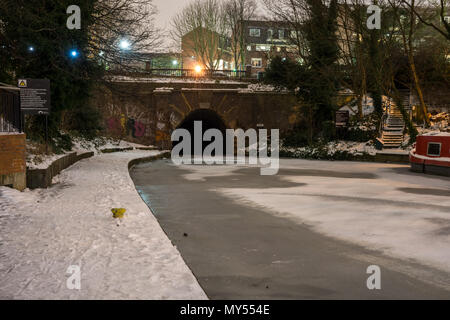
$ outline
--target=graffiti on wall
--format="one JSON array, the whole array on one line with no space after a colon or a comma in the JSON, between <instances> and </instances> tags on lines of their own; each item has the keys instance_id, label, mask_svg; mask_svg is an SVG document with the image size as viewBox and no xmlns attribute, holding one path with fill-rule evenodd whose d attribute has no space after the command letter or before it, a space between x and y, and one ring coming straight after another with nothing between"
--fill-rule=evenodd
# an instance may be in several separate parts
<instances>
[{"instance_id":1,"label":"graffiti on wall","mask_svg":"<svg viewBox=\"0 0 450 320\"><path fill-rule=\"evenodd\" d=\"M147 125L148 121L146 114L140 110L137 106L131 106L127 105L120 107L111 103L107 108L108 114L106 118L106 122L107 128L109 132L115 135L122 136L129 136L135 138L141 138L148 135Z\"/></svg>"},{"instance_id":2,"label":"graffiti on wall","mask_svg":"<svg viewBox=\"0 0 450 320\"><path fill-rule=\"evenodd\" d=\"M107 121L107 126L109 131L115 134L120 135L125 135L129 136L130 135L134 138L139 138L144 136L146 131L145 125L141 122L132 118L128 118L123 114L118 117L110 117Z\"/></svg>"}]
</instances>

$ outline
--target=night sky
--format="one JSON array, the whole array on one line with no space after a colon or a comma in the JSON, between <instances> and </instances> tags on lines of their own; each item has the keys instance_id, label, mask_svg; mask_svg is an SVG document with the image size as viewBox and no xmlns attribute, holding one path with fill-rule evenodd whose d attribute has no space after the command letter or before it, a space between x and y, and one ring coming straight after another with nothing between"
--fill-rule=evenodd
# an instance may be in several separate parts
<instances>
[{"instance_id":1,"label":"night sky","mask_svg":"<svg viewBox=\"0 0 450 320\"><path fill-rule=\"evenodd\" d=\"M160 28L167 30L170 28L170 24L171 18L175 15L186 5L193 0L153 0L153 2L157 7L159 12L156 18L156 25ZM262 0L259 0L260 6L263 7Z\"/></svg>"}]
</instances>

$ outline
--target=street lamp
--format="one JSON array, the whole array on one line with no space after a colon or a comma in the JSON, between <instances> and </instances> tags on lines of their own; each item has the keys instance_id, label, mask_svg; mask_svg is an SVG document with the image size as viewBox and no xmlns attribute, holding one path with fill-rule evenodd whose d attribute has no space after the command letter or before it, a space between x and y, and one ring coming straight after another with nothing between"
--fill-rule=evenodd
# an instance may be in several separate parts
<instances>
[{"instance_id":1,"label":"street lamp","mask_svg":"<svg viewBox=\"0 0 450 320\"><path fill-rule=\"evenodd\" d=\"M178 66L178 61L177 60L173 60L172 63L172 65L176 66L177 64Z\"/></svg>"},{"instance_id":2,"label":"street lamp","mask_svg":"<svg viewBox=\"0 0 450 320\"><path fill-rule=\"evenodd\" d=\"M35 48L33 46L29 46L28 51L33 52L34 52Z\"/></svg>"},{"instance_id":3,"label":"street lamp","mask_svg":"<svg viewBox=\"0 0 450 320\"><path fill-rule=\"evenodd\" d=\"M77 58L79 54L79 53L76 49L72 49L70 52L70 57L73 58Z\"/></svg>"},{"instance_id":4,"label":"street lamp","mask_svg":"<svg viewBox=\"0 0 450 320\"><path fill-rule=\"evenodd\" d=\"M195 68L195 72L198 74L200 74L202 70L202 67L200 65L196 65Z\"/></svg>"},{"instance_id":5,"label":"street lamp","mask_svg":"<svg viewBox=\"0 0 450 320\"><path fill-rule=\"evenodd\" d=\"M119 44L120 49L125 50L129 50L131 45L129 41L125 39L122 39Z\"/></svg>"}]
</instances>

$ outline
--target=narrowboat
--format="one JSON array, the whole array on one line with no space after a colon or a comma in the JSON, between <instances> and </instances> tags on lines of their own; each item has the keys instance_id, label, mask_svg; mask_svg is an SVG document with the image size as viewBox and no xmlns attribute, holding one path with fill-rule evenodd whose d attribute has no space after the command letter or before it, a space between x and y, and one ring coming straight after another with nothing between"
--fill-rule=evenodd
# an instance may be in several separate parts
<instances>
[{"instance_id":1,"label":"narrowboat","mask_svg":"<svg viewBox=\"0 0 450 320\"><path fill-rule=\"evenodd\" d=\"M450 133L440 132L442 133L431 133L418 136L414 147L411 151L409 157L412 171L431 174L450 176Z\"/></svg>"}]
</instances>

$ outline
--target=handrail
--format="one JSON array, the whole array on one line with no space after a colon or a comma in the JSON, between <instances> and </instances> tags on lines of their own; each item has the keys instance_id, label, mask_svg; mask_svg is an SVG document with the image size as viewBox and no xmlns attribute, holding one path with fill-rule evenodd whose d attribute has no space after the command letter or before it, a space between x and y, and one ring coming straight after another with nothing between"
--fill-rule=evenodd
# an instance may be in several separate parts
<instances>
[{"instance_id":1,"label":"handrail","mask_svg":"<svg viewBox=\"0 0 450 320\"><path fill-rule=\"evenodd\" d=\"M238 70L212 70L204 69L200 70L190 69L178 69L172 68L170 69L159 69L137 70L131 70L127 71L119 70L110 70L109 73L115 75L124 75L143 76L141 77L150 76L173 77L205 78L216 78L235 79L252 78L246 71Z\"/></svg>"}]
</instances>

